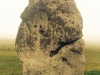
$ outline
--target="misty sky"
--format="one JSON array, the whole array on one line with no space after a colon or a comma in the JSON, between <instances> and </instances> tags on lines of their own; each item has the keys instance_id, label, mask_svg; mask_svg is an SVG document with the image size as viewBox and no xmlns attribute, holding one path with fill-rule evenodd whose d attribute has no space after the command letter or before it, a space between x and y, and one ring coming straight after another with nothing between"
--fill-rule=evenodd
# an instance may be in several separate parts
<instances>
[{"instance_id":1,"label":"misty sky","mask_svg":"<svg viewBox=\"0 0 100 75\"><path fill-rule=\"evenodd\" d=\"M28 4L28 0L0 0L0 38L2 38L15 39L18 29L19 26L21 21L20 16L21 13ZM84 26L82 27L84 27L83 30L83 35L84 35L83 37L87 43L88 41L92 43L100 43L100 0L75 0L78 8L79 8L80 11L82 15L83 19Z\"/></svg>"}]
</instances>

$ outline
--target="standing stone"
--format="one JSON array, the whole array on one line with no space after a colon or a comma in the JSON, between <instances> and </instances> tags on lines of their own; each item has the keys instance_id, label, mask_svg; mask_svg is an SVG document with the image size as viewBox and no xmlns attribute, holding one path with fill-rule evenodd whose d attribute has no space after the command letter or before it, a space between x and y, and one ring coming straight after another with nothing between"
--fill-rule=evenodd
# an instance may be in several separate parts
<instances>
[{"instance_id":1,"label":"standing stone","mask_svg":"<svg viewBox=\"0 0 100 75\"><path fill-rule=\"evenodd\" d=\"M84 71L85 61L83 50L84 46L84 42L82 38L82 31L83 25L82 18L79 11L78 10L74 1L75 0L29 0L29 4L25 9L21 16L22 21L19 27L18 33L17 35L16 42L15 47L16 45L16 50L22 63L23 69L23 75L84 75Z\"/></svg>"}]
</instances>

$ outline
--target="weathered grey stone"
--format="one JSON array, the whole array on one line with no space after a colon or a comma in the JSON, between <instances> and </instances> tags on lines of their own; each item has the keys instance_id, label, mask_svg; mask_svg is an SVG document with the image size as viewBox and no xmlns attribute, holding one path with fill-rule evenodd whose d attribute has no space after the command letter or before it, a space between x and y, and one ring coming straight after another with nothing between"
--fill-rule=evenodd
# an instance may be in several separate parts
<instances>
[{"instance_id":1,"label":"weathered grey stone","mask_svg":"<svg viewBox=\"0 0 100 75\"><path fill-rule=\"evenodd\" d=\"M82 33L83 23L82 18L79 11L78 10L74 1L75 0L29 0L29 4L21 15L22 21L19 27L19 28L16 40L16 50L22 63L23 69L23 75L84 75L84 71L85 61L83 50L84 46L84 42L82 38Z\"/></svg>"}]
</instances>

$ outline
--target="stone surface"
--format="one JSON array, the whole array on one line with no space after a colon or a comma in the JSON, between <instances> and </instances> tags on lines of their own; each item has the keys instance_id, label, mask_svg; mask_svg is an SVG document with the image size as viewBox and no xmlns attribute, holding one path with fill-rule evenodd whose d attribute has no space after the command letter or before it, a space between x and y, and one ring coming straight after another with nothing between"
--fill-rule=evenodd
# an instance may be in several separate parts
<instances>
[{"instance_id":1,"label":"stone surface","mask_svg":"<svg viewBox=\"0 0 100 75\"><path fill-rule=\"evenodd\" d=\"M17 35L16 42L15 47L16 45L16 50L22 63L23 69L23 75L84 75L84 71L85 61L83 49L84 47L84 40L80 38L82 38L82 33L83 23L82 18L79 11L78 10L74 1L75 0L29 0L29 4L25 9L21 16L22 21L19 27L18 33Z\"/></svg>"}]
</instances>

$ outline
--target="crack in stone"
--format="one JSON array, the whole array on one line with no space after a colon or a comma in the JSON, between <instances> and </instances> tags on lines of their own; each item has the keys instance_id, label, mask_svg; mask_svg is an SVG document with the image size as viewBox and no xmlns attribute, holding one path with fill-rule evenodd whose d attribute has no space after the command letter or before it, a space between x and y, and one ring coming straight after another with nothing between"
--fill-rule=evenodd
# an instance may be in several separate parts
<instances>
[{"instance_id":1,"label":"crack in stone","mask_svg":"<svg viewBox=\"0 0 100 75\"><path fill-rule=\"evenodd\" d=\"M59 42L59 44L60 46L54 50L51 50L50 55L50 57L52 57L58 53L61 49L61 48L65 46L73 43L79 39L74 40L69 42Z\"/></svg>"},{"instance_id":2,"label":"crack in stone","mask_svg":"<svg viewBox=\"0 0 100 75\"><path fill-rule=\"evenodd\" d=\"M72 52L76 53L81 54L81 51L75 50L76 49L71 49Z\"/></svg>"},{"instance_id":3,"label":"crack in stone","mask_svg":"<svg viewBox=\"0 0 100 75\"><path fill-rule=\"evenodd\" d=\"M70 63L69 62L67 58L61 57L62 58L62 62L68 63L67 64L71 67L72 67L74 66Z\"/></svg>"}]
</instances>

